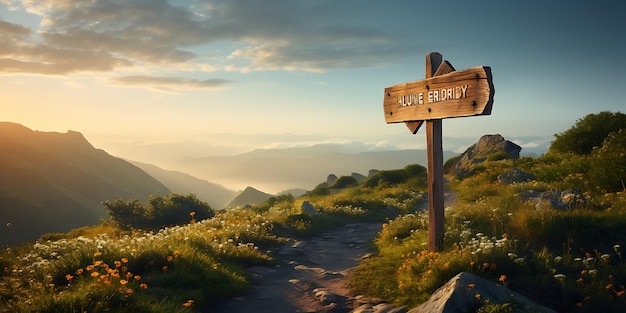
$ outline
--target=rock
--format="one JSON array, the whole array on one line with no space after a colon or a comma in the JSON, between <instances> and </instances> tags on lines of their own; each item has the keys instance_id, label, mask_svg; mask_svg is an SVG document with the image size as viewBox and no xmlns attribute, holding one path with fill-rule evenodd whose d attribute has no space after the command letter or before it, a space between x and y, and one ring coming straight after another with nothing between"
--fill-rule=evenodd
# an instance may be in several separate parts
<instances>
[{"instance_id":1,"label":"rock","mask_svg":"<svg viewBox=\"0 0 626 313\"><path fill-rule=\"evenodd\" d=\"M430 299L416 308L409 311L409 313L447 313L474 312L484 304L487 300L493 304L500 304L514 302L520 311L524 312L526 311L552 313L557 313L548 308L538 305L525 297L503 286L469 273L465 272L461 272L451 279L445 284L433 293Z\"/></svg>"},{"instance_id":2,"label":"rock","mask_svg":"<svg viewBox=\"0 0 626 313\"><path fill-rule=\"evenodd\" d=\"M337 299L337 295L328 291L329 290L314 290L315 294L315 297L319 299L319 300L323 305L327 305L331 303L334 303Z\"/></svg>"},{"instance_id":3,"label":"rock","mask_svg":"<svg viewBox=\"0 0 626 313\"><path fill-rule=\"evenodd\" d=\"M586 205L586 198L583 193L575 189L569 189L564 191L563 191L560 196L560 201L567 206L567 209L573 209L576 207L578 207Z\"/></svg>"},{"instance_id":4,"label":"rock","mask_svg":"<svg viewBox=\"0 0 626 313\"><path fill-rule=\"evenodd\" d=\"M368 176L369 177L370 177L375 175L381 171L376 169L371 169L370 171L369 169Z\"/></svg>"},{"instance_id":5,"label":"rock","mask_svg":"<svg viewBox=\"0 0 626 313\"><path fill-rule=\"evenodd\" d=\"M531 200L540 196L540 193L536 191L532 190L526 190L524 191L517 194L517 195L521 200L526 201L531 201Z\"/></svg>"},{"instance_id":6,"label":"rock","mask_svg":"<svg viewBox=\"0 0 626 313\"><path fill-rule=\"evenodd\" d=\"M326 182L327 186L332 186L338 178L335 174L329 174L327 177Z\"/></svg>"},{"instance_id":7,"label":"rock","mask_svg":"<svg viewBox=\"0 0 626 313\"><path fill-rule=\"evenodd\" d=\"M395 208L388 204L384 209L387 213L395 217L396 216L399 214L397 210Z\"/></svg>"},{"instance_id":8,"label":"rock","mask_svg":"<svg viewBox=\"0 0 626 313\"><path fill-rule=\"evenodd\" d=\"M502 184L506 185L510 185L510 184L530 181L535 179L535 176L533 174L527 173L517 168L511 170L501 174L497 176L498 181Z\"/></svg>"},{"instance_id":9,"label":"rock","mask_svg":"<svg viewBox=\"0 0 626 313\"><path fill-rule=\"evenodd\" d=\"M313 205L308 201L304 201L301 206L301 210L303 214L310 216L314 216L319 214L315 209Z\"/></svg>"},{"instance_id":10,"label":"rock","mask_svg":"<svg viewBox=\"0 0 626 313\"><path fill-rule=\"evenodd\" d=\"M354 313L374 313L375 311L372 305L368 303L360 306L351 312Z\"/></svg>"},{"instance_id":11,"label":"rock","mask_svg":"<svg viewBox=\"0 0 626 313\"><path fill-rule=\"evenodd\" d=\"M402 307L398 308L390 304L386 303L381 303L374 306L375 313L406 313L407 311L406 307Z\"/></svg>"},{"instance_id":12,"label":"rock","mask_svg":"<svg viewBox=\"0 0 626 313\"><path fill-rule=\"evenodd\" d=\"M296 241L291 245L287 245L278 252L279 255L284 255L293 256L300 255L304 254L305 250L306 242L302 241Z\"/></svg>"},{"instance_id":13,"label":"rock","mask_svg":"<svg viewBox=\"0 0 626 313\"><path fill-rule=\"evenodd\" d=\"M532 203L537 210L555 209L560 210L571 210L577 207L585 206L586 202L586 198L580 191L573 189L569 189L564 191L553 190L553 191L538 192L533 190L527 190L522 192L517 195L521 200Z\"/></svg>"},{"instance_id":14,"label":"rock","mask_svg":"<svg viewBox=\"0 0 626 313\"><path fill-rule=\"evenodd\" d=\"M468 173L475 164L483 162L490 156L503 151L510 159L517 159L522 148L513 142L505 140L501 135L497 134L495 135L485 135L480 138L477 143L471 146L459 156L448 164L446 166L451 174L461 178Z\"/></svg>"},{"instance_id":15,"label":"rock","mask_svg":"<svg viewBox=\"0 0 626 313\"><path fill-rule=\"evenodd\" d=\"M363 182L367 177L361 174L357 173L352 173L351 176L352 177L359 183Z\"/></svg>"}]
</instances>

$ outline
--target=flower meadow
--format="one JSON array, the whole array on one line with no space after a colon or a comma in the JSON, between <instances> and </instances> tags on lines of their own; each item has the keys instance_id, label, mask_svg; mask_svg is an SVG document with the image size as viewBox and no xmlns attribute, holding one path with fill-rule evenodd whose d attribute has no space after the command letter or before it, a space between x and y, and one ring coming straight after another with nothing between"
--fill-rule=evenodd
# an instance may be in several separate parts
<instances>
[{"instance_id":1,"label":"flower meadow","mask_svg":"<svg viewBox=\"0 0 626 313\"><path fill-rule=\"evenodd\" d=\"M549 160L498 160L481 163L480 168L462 179L450 178L449 186L458 196L458 200L445 209L445 237L442 251L428 251L428 216L424 210L425 168L413 165L402 170L382 171L361 183L337 187L321 185L302 197L278 196L258 205L220 211L210 218L197 221L193 212L188 213L189 224L149 230L119 228L111 221L104 221L102 225L65 234L44 236L35 243L3 249L0 254L0 312L210 312L210 307L220 300L241 295L250 286L245 267L256 265L275 265L273 249L290 242L291 238L311 235L328 228L356 222L373 221L385 222L373 244L379 253L363 261L349 273L350 286L357 292L410 307L416 306L428 299L433 292L459 272L466 271L500 284L558 312L624 312L626 308L626 268L623 251L626 244L626 192L603 192L585 181L586 175L567 174L567 169L578 170L569 160L556 166L553 158ZM519 197L519 193L529 189L544 191L560 188L574 188L568 182L580 187L586 198L583 203L567 210L541 209ZM532 171L536 169L576 179L551 181L546 179L508 185L498 184L497 175L516 166ZM494 303L477 293L475 297L485 304L479 312L515 312L515 303ZM313 204L319 215L305 215L300 208L304 200Z\"/></svg>"},{"instance_id":2,"label":"flower meadow","mask_svg":"<svg viewBox=\"0 0 626 313\"><path fill-rule=\"evenodd\" d=\"M262 204L218 211L210 218L196 222L196 211L189 212L189 224L161 228L156 230L127 229L127 225L118 227L113 219L105 221L101 225L83 228L64 234L48 234L31 244L3 248L0 254L0 312L196 312L209 310L217 301L240 295L250 286L245 268L254 265L275 265L272 249L290 242L290 237L310 235L327 228L355 221L382 221L390 215L384 208L384 203L368 192L355 192L351 190L334 190L331 197L305 196L320 211L319 216L302 214L300 206L304 200L281 196L274 197ZM402 194L404 205L410 205L406 194ZM116 200L116 204L126 205L122 200ZM164 199L180 197L175 194ZM420 197L422 193L409 193Z\"/></svg>"},{"instance_id":3,"label":"flower meadow","mask_svg":"<svg viewBox=\"0 0 626 313\"><path fill-rule=\"evenodd\" d=\"M465 271L482 277L520 293L540 304L560 312L626 312L626 265L622 251L626 240L626 192L607 193L584 190L587 201L570 209L564 210L537 208L534 203L526 202L517 195L527 189L549 190L556 187L550 182L540 181L502 185L496 179L496 175L514 167L512 159L480 163L482 169L463 179L451 178L450 187L458 194L459 200L445 209L445 230L444 249L438 252L428 250L428 212L416 212L399 216L385 223L375 242L380 254L363 262L351 272L351 286L365 294L394 300L397 305L413 307L427 300L436 289L460 272ZM498 311L498 307L483 298L485 309L480 312L490 312L487 305L496 312L513 312L515 303L507 303L505 311Z\"/></svg>"},{"instance_id":4,"label":"flower meadow","mask_svg":"<svg viewBox=\"0 0 626 313\"><path fill-rule=\"evenodd\" d=\"M32 245L13 248L5 248L0 257L0 264L3 270L0 280L0 311L5 312L177 312L188 312L191 307L202 306L214 300L240 293L248 286L243 266L255 264L272 264L272 258L260 250L258 243L262 243L266 248L282 240L271 234L272 223L257 215L244 217L239 214L221 213L218 218L204 220L183 226L168 227L155 232L133 231L120 236L101 234L91 237L81 236L56 240L38 241Z\"/></svg>"}]
</instances>

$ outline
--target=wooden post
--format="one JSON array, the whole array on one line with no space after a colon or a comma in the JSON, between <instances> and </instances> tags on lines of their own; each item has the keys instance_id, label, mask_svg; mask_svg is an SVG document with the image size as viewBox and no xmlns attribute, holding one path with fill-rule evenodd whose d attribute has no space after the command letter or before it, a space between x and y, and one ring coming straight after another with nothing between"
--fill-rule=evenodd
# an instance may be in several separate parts
<instances>
[{"instance_id":1,"label":"wooden post","mask_svg":"<svg viewBox=\"0 0 626 313\"><path fill-rule=\"evenodd\" d=\"M421 125L426 122L428 168L428 199L429 221L429 237L428 246L430 251L442 251L445 233L444 224L443 161L442 134L442 119L446 118L482 115L490 115L495 91L492 81L491 71L489 67L477 67L460 71L456 71L449 62L442 60L442 55L436 52L426 55L426 80L406 83L385 88L383 104L386 123L393 123L403 122L413 134L417 133Z\"/></svg>"},{"instance_id":2,"label":"wooden post","mask_svg":"<svg viewBox=\"0 0 626 313\"><path fill-rule=\"evenodd\" d=\"M445 232L444 227L444 203L443 180L443 160L442 137L442 119L426 120L427 153L428 161L428 205L429 227L429 239L428 244L429 250L438 252L443 250L443 241ZM426 79L433 77L442 62L442 55L438 53L434 52L426 56Z\"/></svg>"},{"instance_id":3,"label":"wooden post","mask_svg":"<svg viewBox=\"0 0 626 313\"><path fill-rule=\"evenodd\" d=\"M428 163L428 205L429 227L429 239L428 244L429 250L438 252L443 250L443 241L445 232L444 227L444 206L443 161L442 138L442 119L437 120L428 120L426 123L427 149Z\"/></svg>"}]
</instances>

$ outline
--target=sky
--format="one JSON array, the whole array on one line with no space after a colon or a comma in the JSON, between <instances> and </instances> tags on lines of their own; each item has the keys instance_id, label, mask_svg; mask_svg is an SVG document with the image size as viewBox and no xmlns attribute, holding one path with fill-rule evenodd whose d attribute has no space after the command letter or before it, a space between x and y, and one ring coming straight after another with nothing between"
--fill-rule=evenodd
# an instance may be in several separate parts
<instances>
[{"instance_id":1,"label":"sky","mask_svg":"<svg viewBox=\"0 0 626 313\"><path fill-rule=\"evenodd\" d=\"M480 66L491 66L495 91L492 115L449 119L443 121L444 150L461 152L484 134L500 134L529 150L546 148L555 133L564 132L585 115L605 111L625 111L626 5L623 1L399 1L175 0L0 0L0 121L16 122L34 130L59 132L80 131L96 148L137 161L159 162L159 154L171 156L187 154L195 156L236 154L258 148L304 146L322 143L338 143L364 150L425 149L425 129L413 136L403 124L385 124L383 110L383 89L388 86L424 79L425 57L429 52L439 52L458 70Z\"/></svg>"}]
</instances>

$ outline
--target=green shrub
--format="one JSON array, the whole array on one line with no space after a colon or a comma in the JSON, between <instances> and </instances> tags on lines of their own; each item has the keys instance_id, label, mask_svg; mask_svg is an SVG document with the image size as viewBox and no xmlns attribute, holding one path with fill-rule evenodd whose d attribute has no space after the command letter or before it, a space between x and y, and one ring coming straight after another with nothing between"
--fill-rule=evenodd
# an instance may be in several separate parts
<instances>
[{"instance_id":1,"label":"green shrub","mask_svg":"<svg viewBox=\"0 0 626 313\"><path fill-rule=\"evenodd\" d=\"M594 148L601 146L608 135L621 129L626 128L626 115L619 112L612 112L604 111L596 114L590 114L577 121L575 125L563 133L555 134L555 139L551 144L549 150L554 152L565 153L572 153L580 155L587 155L591 153Z\"/></svg>"},{"instance_id":2,"label":"green shrub","mask_svg":"<svg viewBox=\"0 0 626 313\"><path fill-rule=\"evenodd\" d=\"M125 229L137 228L142 229L157 229L168 226L181 225L199 220L203 220L214 216L214 212L208 204L197 199L195 195L170 194L164 197L160 196L151 196L146 205L143 205L136 199L125 201L118 198L112 201L107 200L103 202L107 212L111 217L111 219Z\"/></svg>"},{"instance_id":3,"label":"green shrub","mask_svg":"<svg viewBox=\"0 0 626 313\"><path fill-rule=\"evenodd\" d=\"M336 180L330 188L333 189L344 189L348 187L352 187L358 185L357 181L354 177L350 176L341 176Z\"/></svg>"},{"instance_id":4,"label":"green shrub","mask_svg":"<svg viewBox=\"0 0 626 313\"><path fill-rule=\"evenodd\" d=\"M599 191L603 193L607 192L626 191L626 128L625 128L611 134L606 138L601 147L594 149L590 161L591 164L589 172L590 181L592 185L600 187Z\"/></svg>"}]
</instances>

